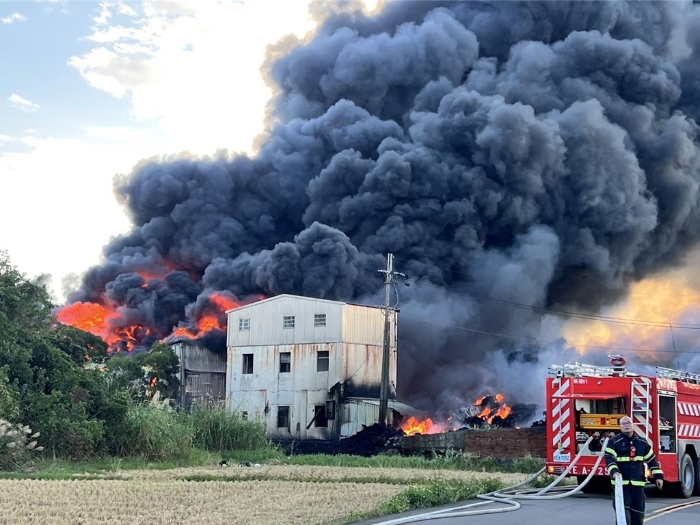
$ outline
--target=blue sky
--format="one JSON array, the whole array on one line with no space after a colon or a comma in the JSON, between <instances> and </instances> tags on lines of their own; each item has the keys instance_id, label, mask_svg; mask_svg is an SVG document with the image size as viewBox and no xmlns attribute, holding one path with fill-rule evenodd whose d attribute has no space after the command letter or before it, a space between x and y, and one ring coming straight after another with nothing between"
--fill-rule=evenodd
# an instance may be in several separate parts
<instances>
[{"instance_id":1,"label":"blue sky","mask_svg":"<svg viewBox=\"0 0 700 525\"><path fill-rule=\"evenodd\" d=\"M90 42L82 40L80 36L89 35L93 18L100 5L96 2L48 3L25 1L21 2L0 2L0 19L6 19L16 13L21 14L26 20L0 24L0 48L9 51L0 54L0 70L4 79L2 96L5 100L14 93L40 106L40 112L19 111L8 103L0 106L0 134L18 136L28 129L34 129L37 133L68 136L75 134L88 125L128 125L129 101L117 99L104 92L91 88L74 68L68 67L69 57L87 52L91 46ZM19 148L21 144L8 145L7 150Z\"/></svg>"},{"instance_id":2,"label":"blue sky","mask_svg":"<svg viewBox=\"0 0 700 525\"><path fill-rule=\"evenodd\" d=\"M209 155L221 149L252 153L253 140L263 129L264 107L271 93L258 72L268 45L293 32L302 38L315 26L308 16L308 0L163 0L115 1L26 0L0 2L0 159L0 250L7 250L14 265L29 276L48 275L50 288L60 303L66 289L89 267L100 262L102 248L113 236L128 230L130 223L111 192L115 174L128 174L136 163L145 158L188 151L191 155Z\"/></svg>"}]
</instances>

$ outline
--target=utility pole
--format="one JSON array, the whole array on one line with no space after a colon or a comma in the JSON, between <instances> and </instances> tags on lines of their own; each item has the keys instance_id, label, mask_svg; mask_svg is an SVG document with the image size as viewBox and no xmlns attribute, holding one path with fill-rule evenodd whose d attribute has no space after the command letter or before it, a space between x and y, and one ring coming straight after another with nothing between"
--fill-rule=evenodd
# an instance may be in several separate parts
<instances>
[{"instance_id":1,"label":"utility pole","mask_svg":"<svg viewBox=\"0 0 700 525\"><path fill-rule=\"evenodd\" d=\"M385 275L385 299L384 312L385 316L383 340L383 349L381 379L380 400L378 420L379 424L385 425L387 421L387 416L389 389L390 351L391 332L390 325L390 312L392 309L390 306L390 298L391 286L394 282L394 275L406 276L404 274L393 270L393 254L389 253L387 256L387 265L386 270L377 270Z\"/></svg>"}]
</instances>

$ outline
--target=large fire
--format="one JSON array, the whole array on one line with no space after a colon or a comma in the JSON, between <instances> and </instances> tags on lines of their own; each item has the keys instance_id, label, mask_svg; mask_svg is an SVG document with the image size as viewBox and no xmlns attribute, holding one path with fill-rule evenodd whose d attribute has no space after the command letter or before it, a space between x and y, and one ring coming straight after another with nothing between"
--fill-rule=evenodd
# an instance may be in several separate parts
<instances>
[{"instance_id":1,"label":"large fire","mask_svg":"<svg viewBox=\"0 0 700 525\"><path fill-rule=\"evenodd\" d=\"M401 424L401 428L406 435L421 434L433 434L445 432L450 429L450 422L438 423L434 423L430 417L422 420L412 416L408 420Z\"/></svg>"},{"instance_id":2,"label":"large fire","mask_svg":"<svg viewBox=\"0 0 700 525\"><path fill-rule=\"evenodd\" d=\"M498 393L493 398L492 402L489 395L483 396L476 401L475 406L479 407L481 410L477 416L486 422L487 424L492 425L497 417L504 421L511 413L513 409L505 403L503 394Z\"/></svg>"},{"instance_id":3,"label":"large fire","mask_svg":"<svg viewBox=\"0 0 700 525\"><path fill-rule=\"evenodd\" d=\"M599 347L628 348L633 351L637 350L641 359L657 360L659 356L655 355L654 350L662 350L667 353L673 351L674 337L689 337L689 331L678 327L672 335L669 324L680 325L687 324L698 325L700 321L696 316L690 316L700 302L700 293L683 272L675 272L656 279L647 279L631 285L628 300L604 312L605 316L618 319L619 322L571 319L564 326L562 332L568 343L575 347L580 354L593 352ZM647 324L642 324L628 321L642 321Z\"/></svg>"},{"instance_id":4,"label":"large fire","mask_svg":"<svg viewBox=\"0 0 700 525\"><path fill-rule=\"evenodd\" d=\"M168 339L182 337L193 339L197 338L203 334L215 330L225 331L226 326L225 312L241 306L241 303L234 300L219 293L215 292L209 296L209 301L212 306L212 310L203 314L193 323L187 323L176 328Z\"/></svg>"},{"instance_id":5,"label":"large fire","mask_svg":"<svg viewBox=\"0 0 700 525\"><path fill-rule=\"evenodd\" d=\"M111 351L132 350L143 340L152 334L152 329L138 324L132 325L120 323L121 316L117 308L94 303L86 303L78 302L66 306L57 312L56 317L60 323L70 325L100 337L108 344Z\"/></svg>"},{"instance_id":6,"label":"large fire","mask_svg":"<svg viewBox=\"0 0 700 525\"><path fill-rule=\"evenodd\" d=\"M485 395L478 398L468 412L474 414L470 419L475 417L482 423L490 425L496 424L500 421L506 420L512 414L512 408L505 403L505 398L503 394L499 393L494 396L490 395ZM435 434L445 432L459 428L460 424L452 418L448 418L445 422L435 422L430 418L420 419L411 417L400 425L406 435L421 434Z\"/></svg>"},{"instance_id":7,"label":"large fire","mask_svg":"<svg viewBox=\"0 0 700 525\"><path fill-rule=\"evenodd\" d=\"M131 309L126 305L117 303L105 294L99 302L76 302L61 308L56 312L56 319L61 323L79 328L100 337L108 344L110 352L131 351L139 347L148 347L157 341L169 342L177 338L197 339L215 331L224 332L226 325L226 312L243 305L227 292L211 292L205 301L198 301L198 308L193 310L187 319L179 323L177 327L167 326L158 326L153 319L140 310ZM152 286L155 288L169 270L154 270L134 272L144 280L140 287L147 290ZM251 300L261 300L262 296Z\"/></svg>"}]
</instances>

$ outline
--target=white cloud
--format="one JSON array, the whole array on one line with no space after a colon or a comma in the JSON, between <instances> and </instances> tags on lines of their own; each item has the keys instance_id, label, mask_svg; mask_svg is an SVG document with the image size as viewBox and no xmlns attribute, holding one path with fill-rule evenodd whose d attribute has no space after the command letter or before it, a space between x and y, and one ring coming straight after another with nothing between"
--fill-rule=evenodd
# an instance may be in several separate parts
<instances>
[{"instance_id":1,"label":"white cloud","mask_svg":"<svg viewBox=\"0 0 700 525\"><path fill-rule=\"evenodd\" d=\"M38 111L41 107L37 104L32 102L31 101L13 93L7 100L14 107L21 110L28 112L34 112Z\"/></svg>"},{"instance_id":2,"label":"white cloud","mask_svg":"<svg viewBox=\"0 0 700 525\"><path fill-rule=\"evenodd\" d=\"M113 176L118 173L128 173L139 160L157 154L164 153L145 131L126 128L106 128L90 127L80 138L62 139L25 135L19 139L30 151L0 154L0 182L4 190L0 193L0 224L10 224L16 227L3 228L0 238L0 250L7 249L14 265L30 276L49 273L53 276L50 285L56 297L61 299L61 278L72 273L80 273L99 262L102 249L111 236L127 231L130 222L113 195Z\"/></svg>"},{"instance_id":3,"label":"white cloud","mask_svg":"<svg viewBox=\"0 0 700 525\"><path fill-rule=\"evenodd\" d=\"M82 55L72 57L69 62L92 86L116 97L131 100L131 116L138 122L155 122L164 133L170 145L199 154L209 154L220 147L238 151L251 151L254 137L263 131L265 104L271 95L259 71L268 45L291 32L303 37L315 24L308 16L308 0L258 0L246 2L210 2L174 0L168 2L147 0L141 3L101 3L92 33L85 39L94 46Z\"/></svg>"},{"instance_id":4,"label":"white cloud","mask_svg":"<svg viewBox=\"0 0 700 525\"><path fill-rule=\"evenodd\" d=\"M0 143L9 142L13 140L11 136L3 134L0 134Z\"/></svg>"},{"instance_id":5,"label":"white cloud","mask_svg":"<svg viewBox=\"0 0 700 525\"><path fill-rule=\"evenodd\" d=\"M2 18L2 23L6 25L14 24L16 22L23 22L27 20L27 18L21 14L16 12L7 17Z\"/></svg>"}]
</instances>

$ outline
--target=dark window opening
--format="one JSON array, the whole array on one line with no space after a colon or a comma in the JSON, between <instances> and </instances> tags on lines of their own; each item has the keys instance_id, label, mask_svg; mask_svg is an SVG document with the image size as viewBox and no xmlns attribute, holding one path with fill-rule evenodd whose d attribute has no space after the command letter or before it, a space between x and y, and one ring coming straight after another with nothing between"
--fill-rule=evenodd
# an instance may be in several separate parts
<instances>
[{"instance_id":1,"label":"dark window opening","mask_svg":"<svg viewBox=\"0 0 700 525\"><path fill-rule=\"evenodd\" d=\"M317 356L317 371L320 372L329 370L329 351L318 351Z\"/></svg>"},{"instance_id":2,"label":"dark window opening","mask_svg":"<svg viewBox=\"0 0 700 525\"><path fill-rule=\"evenodd\" d=\"M283 316L283 328L286 329L293 329L295 326L295 316Z\"/></svg>"},{"instance_id":3,"label":"dark window opening","mask_svg":"<svg viewBox=\"0 0 700 525\"><path fill-rule=\"evenodd\" d=\"M253 354L243 354L243 361L242 374L253 374L254 356Z\"/></svg>"},{"instance_id":4,"label":"dark window opening","mask_svg":"<svg viewBox=\"0 0 700 525\"><path fill-rule=\"evenodd\" d=\"M326 325L326 314L324 313L322 314L315 314L314 317L314 326L317 327L325 327Z\"/></svg>"},{"instance_id":5,"label":"dark window opening","mask_svg":"<svg viewBox=\"0 0 700 525\"><path fill-rule=\"evenodd\" d=\"M289 420L289 406L278 406L277 417L277 428L289 428L290 425Z\"/></svg>"},{"instance_id":6,"label":"dark window opening","mask_svg":"<svg viewBox=\"0 0 700 525\"><path fill-rule=\"evenodd\" d=\"M315 405L315 427L328 427L328 420L326 414L326 405L325 404L321 405Z\"/></svg>"},{"instance_id":7,"label":"dark window opening","mask_svg":"<svg viewBox=\"0 0 700 525\"><path fill-rule=\"evenodd\" d=\"M287 373L291 371L291 352L283 352L278 356L280 357L279 362L280 363L279 370L280 373Z\"/></svg>"}]
</instances>

